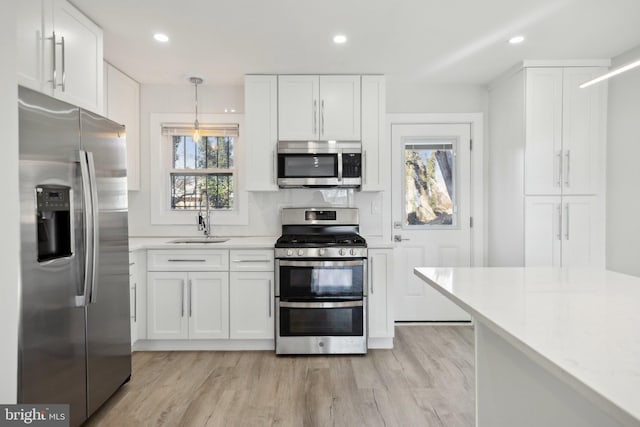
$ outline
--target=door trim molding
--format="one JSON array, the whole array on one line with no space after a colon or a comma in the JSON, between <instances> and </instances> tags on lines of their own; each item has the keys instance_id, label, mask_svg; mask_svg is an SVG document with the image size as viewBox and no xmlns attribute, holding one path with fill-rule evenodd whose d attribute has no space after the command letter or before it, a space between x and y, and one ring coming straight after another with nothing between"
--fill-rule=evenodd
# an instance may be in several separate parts
<instances>
[{"instance_id":1,"label":"door trim molding","mask_svg":"<svg viewBox=\"0 0 640 427\"><path fill-rule=\"evenodd\" d=\"M392 125L403 124L469 124L471 128L471 136L473 143L471 153L471 215L473 219L473 226L471 230L471 250L472 254L471 266L486 266L486 240L487 230L485 194L487 194L486 189L484 154L484 113L387 113L385 123L385 130L389 143L389 158L392 159ZM392 207L389 202L387 226L389 235L391 235Z\"/></svg>"}]
</instances>

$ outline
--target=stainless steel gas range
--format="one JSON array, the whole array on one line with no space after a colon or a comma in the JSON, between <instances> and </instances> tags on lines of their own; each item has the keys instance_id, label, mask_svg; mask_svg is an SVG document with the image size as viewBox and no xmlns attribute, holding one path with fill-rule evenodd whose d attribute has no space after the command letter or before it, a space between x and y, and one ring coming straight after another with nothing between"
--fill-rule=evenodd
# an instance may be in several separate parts
<instances>
[{"instance_id":1,"label":"stainless steel gas range","mask_svg":"<svg viewBox=\"0 0 640 427\"><path fill-rule=\"evenodd\" d=\"M365 239L359 235L358 210L353 208L290 208L282 210L283 234L276 243L275 255L276 261L276 354L365 354L367 350L367 247Z\"/></svg>"}]
</instances>

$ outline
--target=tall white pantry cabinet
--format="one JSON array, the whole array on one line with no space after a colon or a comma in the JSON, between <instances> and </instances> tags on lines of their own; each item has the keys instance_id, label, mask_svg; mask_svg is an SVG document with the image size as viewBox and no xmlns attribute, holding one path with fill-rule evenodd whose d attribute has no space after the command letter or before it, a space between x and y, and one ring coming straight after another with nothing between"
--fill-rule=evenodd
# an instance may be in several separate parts
<instances>
[{"instance_id":1,"label":"tall white pantry cabinet","mask_svg":"<svg viewBox=\"0 0 640 427\"><path fill-rule=\"evenodd\" d=\"M503 266L585 266L604 267L606 119L607 87L605 82L582 89L580 84L606 72L609 61L572 62L566 61L543 62L525 61L518 67L492 84L490 88L489 121L491 148L489 169L490 179L490 265Z\"/></svg>"}]
</instances>

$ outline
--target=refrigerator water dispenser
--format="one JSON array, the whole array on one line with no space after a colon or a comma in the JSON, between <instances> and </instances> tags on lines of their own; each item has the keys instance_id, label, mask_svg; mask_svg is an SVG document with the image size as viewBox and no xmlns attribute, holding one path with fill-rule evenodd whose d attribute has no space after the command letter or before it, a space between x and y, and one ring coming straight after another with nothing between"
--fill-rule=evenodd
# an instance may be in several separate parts
<instances>
[{"instance_id":1,"label":"refrigerator water dispenser","mask_svg":"<svg viewBox=\"0 0 640 427\"><path fill-rule=\"evenodd\" d=\"M70 187L55 185L40 185L36 187L37 209L37 235L38 247L37 258L38 262L44 262L53 260L59 258L70 257L72 253L71 197Z\"/></svg>"}]
</instances>

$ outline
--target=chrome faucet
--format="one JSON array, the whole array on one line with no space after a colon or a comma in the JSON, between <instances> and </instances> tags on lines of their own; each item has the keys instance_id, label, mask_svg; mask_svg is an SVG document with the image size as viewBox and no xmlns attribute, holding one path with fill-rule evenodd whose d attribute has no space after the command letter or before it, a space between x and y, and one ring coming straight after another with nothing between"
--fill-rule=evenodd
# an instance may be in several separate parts
<instances>
[{"instance_id":1,"label":"chrome faucet","mask_svg":"<svg viewBox=\"0 0 640 427\"><path fill-rule=\"evenodd\" d=\"M206 208L205 212L207 213L203 217L202 206L200 206L200 210L198 213L197 218L198 230L203 232L206 237L209 238L211 234L210 213L210 208L209 204L208 191L206 190L202 192L206 195Z\"/></svg>"}]
</instances>

